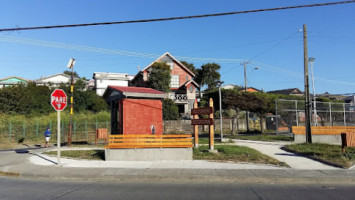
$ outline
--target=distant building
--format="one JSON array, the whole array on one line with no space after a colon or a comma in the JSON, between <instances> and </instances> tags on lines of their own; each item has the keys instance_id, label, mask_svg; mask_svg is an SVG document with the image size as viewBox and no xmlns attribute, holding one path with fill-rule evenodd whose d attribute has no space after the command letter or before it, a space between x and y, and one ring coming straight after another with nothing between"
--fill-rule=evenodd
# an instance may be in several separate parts
<instances>
[{"instance_id":1,"label":"distant building","mask_svg":"<svg viewBox=\"0 0 355 200\"><path fill-rule=\"evenodd\" d=\"M125 73L120 73L98 72L94 72L93 77L94 86L93 88L96 92L97 95L102 96L103 96L104 93L108 85L115 86L128 86L129 82L133 77L132 75L129 75Z\"/></svg>"},{"instance_id":2,"label":"distant building","mask_svg":"<svg viewBox=\"0 0 355 200\"><path fill-rule=\"evenodd\" d=\"M32 81L25 79L19 77L13 76L10 77L5 78L1 79L0 80L0 88L2 88L14 85L25 84L25 85L30 82Z\"/></svg>"},{"instance_id":3,"label":"distant building","mask_svg":"<svg viewBox=\"0 0 355 200\"><path fill-rule=\"evenodd\" d=\"M344 95L335 94L331 94L327 92L322 94L318 94L315 96L320 97L324 97L334 101L345 101L346 98L347 100L348 96Z\"/></svg>"},{"instance_id":4,"label":"distant building","mask_svg":"<svg viewBox=\"0 0 355 200\"><path fill-rule=\"evenodd\" d=\"M173 99L178 108L181 115L188 114L193 107L194 102L196 98L196 88L199 88L199 86L193 79L196 75L192 72L185 66L170 54L171 53L166 52L160 57L138 72L138 74L132 79L131 84L133 86L143 87L147 87L147 83L149 79L149 75L151 70L152 65L156 62L161 62L165 63L169 65L171 70L171 79L170 88L171 92L168 94L169 98Z\"/></svg>"},{"instance_id":5,"label":"distant building","mask_svg":"<svg viewBox=\"0 0 355 200\"><path fill-rule=\"evenodd\" d=\"M299 96L303 96L303 92L297 88L288 88L290 89L286 89L278 90L269 91L266 93L274 94L289 95Z\"/></svg>"},{"instance_id":6,"label":"distant building","mask_svg":"<svg viewBox=\"0 0 355 200\"><path fill-rule=\"evenodd\" d=\"M230 84L226 85L222 85L221 88L224 89L233 89L237 86L236 85Z\"/></svg>"},{"instance_id":7,"label":"distant building","mask_svg":"<svg viewBox=\"0 0 355 200\"><path fill-rule=\"evenodd\" d=\"M247 90L247 92L260 92L262 91L253 87L248 87ZM244 87L243 89L240 89L240 91L245 91Z\"/></svg>"},{"instance_id":8,"label":"distant building","mask_svg":"<svg viewBox=\"0 0 355 200\"><path fill-rule=\"evenodd\" d=\"M50 76L42 77L39 79L33 81L39 86L44 85L50 87L56 88L57 87L61 84L70 84L71 82L71 76L63 73L58 73L60 74L55 74ZM77 79L78 78L74 78L74 83Z\"/></svg>"}]
</instances>

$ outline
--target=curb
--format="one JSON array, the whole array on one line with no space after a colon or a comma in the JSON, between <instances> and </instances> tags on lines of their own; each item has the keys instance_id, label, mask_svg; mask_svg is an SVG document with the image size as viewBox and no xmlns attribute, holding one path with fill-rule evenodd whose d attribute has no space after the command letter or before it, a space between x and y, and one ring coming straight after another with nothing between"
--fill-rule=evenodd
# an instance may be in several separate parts
<instances>
[{"instance_id":1,"label":"curb","mask_svg":"<svg viewBox=\"0 0 355 200\"><path fill-rule=\"evenodd\" d=\"M67 181L88 181L111 182L142 182L149 183L153 182L170 183L233 183L256 184L286 184L290 185L295 184L344 184L355 185L355 176L321 176L313 177L289 175L282 176L274 175L248 175L248 173L233 175L229 175L218 173L214 175L198 174L193 175L189 174L175 174L171 175L151 174L145 174L146 172L142 170L137 170L143 173L140 174L124 175L105 175L95 174L84 176L77 174L46 174L24 173L0 171L0 176L14 178L37 180Z\"/></svg>"},{"instance_id":2,"label":"curb","mask_svg":"<svg viewBox=\"0 0 355 200\"><path fill-rule=\"evenodd\" d=\"M10 172L0 171L0 176L9 177L14 177L18 178L22 175L20 173L16 172Z\"/></svg>"}]
</instances>

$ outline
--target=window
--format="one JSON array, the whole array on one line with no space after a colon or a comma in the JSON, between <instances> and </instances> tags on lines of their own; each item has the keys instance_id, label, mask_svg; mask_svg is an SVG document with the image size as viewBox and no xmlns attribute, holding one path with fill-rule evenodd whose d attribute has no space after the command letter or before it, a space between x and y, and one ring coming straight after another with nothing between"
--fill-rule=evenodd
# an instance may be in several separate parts
<instances>
[{"instance_id":1,"label":"window","mask_svg":"<svg viewBox=\"0 0 355 200\"><path fill-rule=\"evenodd\" d=\"M171 80L170 87L173 88L178 88L179 86L179 75L172 75Z\"/></svg>"},{"instance_id":2,"label":"window","mask_svg":"<svg viewBox=\"0 0 355 200\"><path fill-rule=\"evenodd\" d=\"M173 70L173 62L168 62L168 66L169 65L171 70Z\"/></svg>"}]
</instances>

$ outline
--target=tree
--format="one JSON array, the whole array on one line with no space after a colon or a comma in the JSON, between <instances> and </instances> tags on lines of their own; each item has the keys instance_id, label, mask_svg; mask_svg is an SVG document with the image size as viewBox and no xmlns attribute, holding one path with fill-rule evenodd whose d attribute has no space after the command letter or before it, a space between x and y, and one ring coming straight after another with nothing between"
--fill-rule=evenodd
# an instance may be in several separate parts
<instances>
[{"instance_id":1,"label":"tree","mask_svg":"<svg viewBox=\"0 0 355 200\"><path fill-rule=\"evenodd\" d=\"M192 72L195 74L196 74L196 69L194 65L195 64L189 63L188 62L181 60L183 61L179 61Z\"/></svg>"},{"instance_id":2,"label":"tree","mask_svg":"<svg viewBox=\"0 0 355 200\"><path fill-rule=\"evenodd\" d=\"M159 62L155 62L152 66L149 74L148 83L148 87L161 91L166 92L170 92L170 85L171 77L170 70L170 66L165 63Z\"/></svg>"},{"instance_id":3,"label":"tree","mask_svg":"<svg viewBox=\"0 0 355 200\"><path fill-rule=\"evenodd\" d=\"M70 70L66 70L64 71L63 72L63 73L71 76L72 75L72 71ZM75 78L79 78L79 76L77 72L75 71L74 70L73 75Z\"/></svg>"},{"instance_id":4,"label":"tree","mask_svg":"<svg viewBox=\"0 0 355 200\"><path fill-rule=\"evenodd\" d=\"M179 117L178 107L177 107L172 99L164 99L163 102L163 119L166 120L177 120Z\"/></svg>"},{"instance_id":5,"label":"tree","mask_svg":"<svg viewBox=\"0 0 355 200\"><path fill-rule=\"evenodd\" d=\"M206 89L210 90L216 88L217 84L216 82L219 80L220 80L220 73L217 71L220 69L220 65L216 63L208 63L201 66L201 70L199 73L199 79L201 79L200 84L201 87L205 85L207 85L208 88Z\"/></svg>"}]
</instances>

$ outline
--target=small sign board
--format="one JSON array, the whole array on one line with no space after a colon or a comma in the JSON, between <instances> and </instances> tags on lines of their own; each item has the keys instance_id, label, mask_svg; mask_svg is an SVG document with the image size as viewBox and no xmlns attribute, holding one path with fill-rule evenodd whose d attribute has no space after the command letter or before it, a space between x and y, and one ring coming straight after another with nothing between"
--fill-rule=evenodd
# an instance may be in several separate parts
<instances>
[{"instance_id":1,"label":"small sign board","mask_svg":"<svg viewBox=\"0 0 355 200\"><path fill-rule=\"evenodd\" d=\"M197 108L191 109L191 115L205 115L213 113L213 108L211 107L208 107L204 108Z\"/></svg>"},{"instance_id":2,"label":"small sign board","mask_svg":"<svg viewBox=\"0 0 355 200\"><path fill-rule=\"evenodd\" d=\"M209 118L207 119L192 119L191 121L191 125L212 125L214 124L214 120Z\"/></svg>"},{"instance_id":3,"label":"small sign board","mask_svg":"<svg viewBox=\"0 0 355 200\"><path fill-rule=\"evenodd\" d=\"M67 105L67 97L65 93L62 89L56 89L52 92L51 97L50 101L51 103L51 104L56 111L63 111Z\"/></svg>"}]
</instances>

